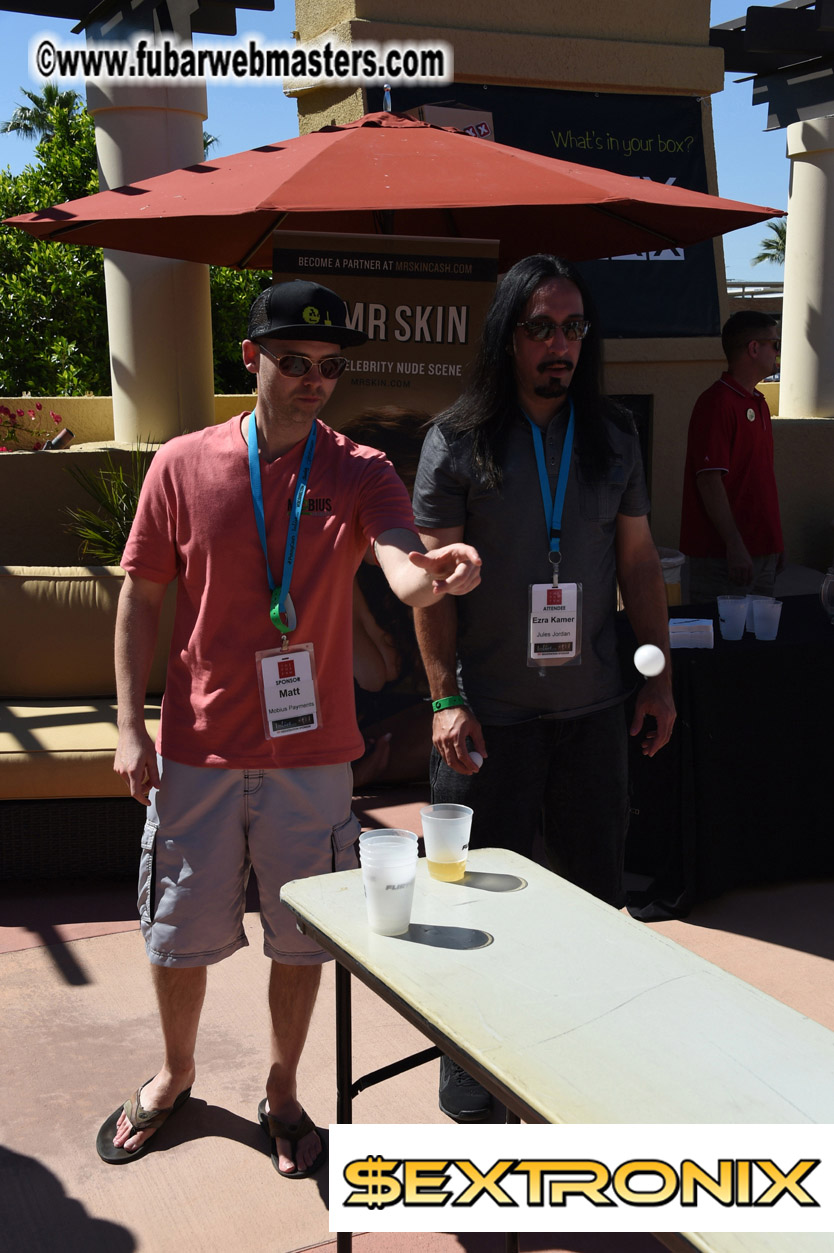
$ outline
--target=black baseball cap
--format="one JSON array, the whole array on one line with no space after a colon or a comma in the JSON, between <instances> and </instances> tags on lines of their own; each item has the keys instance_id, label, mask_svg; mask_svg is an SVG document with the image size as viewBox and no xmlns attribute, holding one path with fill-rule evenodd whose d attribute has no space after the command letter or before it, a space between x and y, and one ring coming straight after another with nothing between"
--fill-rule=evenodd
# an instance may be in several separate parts
<instances>
[{"instance_id":1,"label":"black baseball cap","mask_svg":"<svg viewBox=\"0 0 834 1253\"><path fill-rule=\"evenodd\" d=\"M333 291L319 284L302 280L294 280L274 284L260 293L250 308L248 334L250 340L272 337L294 340L308 340L332 343L345 348L358 346L367 342L368 336L363 332L351 329L346 324L346 307L344 301Z\"/></svg>"}]
</instances>

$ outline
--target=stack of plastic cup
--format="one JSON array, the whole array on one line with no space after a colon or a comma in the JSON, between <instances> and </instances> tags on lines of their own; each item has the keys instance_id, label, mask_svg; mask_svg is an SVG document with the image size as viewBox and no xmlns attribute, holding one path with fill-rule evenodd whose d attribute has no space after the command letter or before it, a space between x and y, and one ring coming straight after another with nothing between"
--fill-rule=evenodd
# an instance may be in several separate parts
<instances>
[{"instance_id":1,"label":"stack of plastic cup","mask_svg":"<svg viewBox=\"0 0 834 1253\"><path fill-rule=\"evenodd\" d=\"M402 935L409 930L417 860L417 837L415 833L400 829L381 829L360 834L360 855L369 927L378 934L390 936Z\"/></svg>"}]
</instances>

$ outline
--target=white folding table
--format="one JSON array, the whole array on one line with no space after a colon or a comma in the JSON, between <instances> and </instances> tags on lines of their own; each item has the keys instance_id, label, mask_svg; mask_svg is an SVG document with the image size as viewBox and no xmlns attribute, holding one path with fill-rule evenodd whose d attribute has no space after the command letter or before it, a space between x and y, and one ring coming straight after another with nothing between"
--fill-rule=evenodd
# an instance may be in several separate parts
<instances>
[{"instance_id":1,"label":"white folding table","mask_svg":"<svg viewBox=\"0 0 834 1253\"><path fill-rule=\"evenodd\" d=\"M517 1119L555 1123L834 1123L834 1033L508 849L472 850L464 879L455 885L431 880L424 859L419 860L411 925L404 937L382 937L368 929L360 869L291 882L281 894L300 926L337 959L337 1121L352 1122L352 1099L362 1088L444 1051L484 1084ZM435 1048L353 1082L351 1057L350 974L362 980L432 1041ZM690 1247L721 1253L719 1246L698 1244L698 1233L684 1233Z\"/></svg>"}]
</instances>

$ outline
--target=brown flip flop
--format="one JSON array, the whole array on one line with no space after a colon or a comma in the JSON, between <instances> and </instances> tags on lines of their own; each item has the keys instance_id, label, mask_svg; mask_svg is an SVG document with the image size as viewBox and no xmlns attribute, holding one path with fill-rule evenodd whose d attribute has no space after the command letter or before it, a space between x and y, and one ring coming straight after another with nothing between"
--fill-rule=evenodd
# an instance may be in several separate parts
<instances>
[{"instance_id":1,"label":"brown flip flop","mask_svg":"<svg viewBox=\"0 0 834 1253\"><path fill-rule=\"evenodd\" d=\"M266 1111L267 1098L260 1102L258 1109L258 1120L270 1141L271 1160L276 1171L283 1177L289 1179L303 1179L314 1175L327 1160L328 1150L328 1131L316 1126L302 1108L300 1119L295 1123L285 1123ZM289 1141L294 1150L298 1142L312 1131L316 1131L321 1142L321 1150L310 1167L306 1170L283 1171L279 1169L279 1157L276 1144L276 1138L281 1138Z\"/></svg>"},{"instance_id":2,"label":"brown flip flop","mask_svg":"<svg viewBox=\"0 0 834 1253\"><path fill-rule=\"evenodd\" d=\"M114 1145L113 1141L119 1119L124 1112L135 1132L157 1129L174 1113L181 1108L190 1096L191 1091L190 1087L179 1094L172 1106L165 1109L146 1109L142 1106L140 1096L142 1090L151 1080L149 1079L102 1124L96 1139L96 1148L100 1158L110 1164L122 1164L140 1159L153 1146L155 1137L151 1137L136 1149L132 1151Z\"/></svg>"}]
</instances>

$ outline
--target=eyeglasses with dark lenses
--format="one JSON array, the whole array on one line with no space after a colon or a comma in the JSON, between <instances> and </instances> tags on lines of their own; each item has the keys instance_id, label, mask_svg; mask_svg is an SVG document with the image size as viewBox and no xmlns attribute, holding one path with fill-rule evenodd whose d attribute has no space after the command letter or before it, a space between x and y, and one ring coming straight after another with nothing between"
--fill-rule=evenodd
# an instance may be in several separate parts
<instances>
[{"instance_id":1,"label":"eyeglasses with dark lenses","mask_svg":"<svg viewBox=\"0 0 834 1253\"><path fill-rule=\"evenodd\" d=\"M286 354L278 357L263 344L259 344L259 348L275 363L280 374L285 377L294 378L300 378L309 373L313 366L317 366L323 379L328 380L334 380L341 376L348 363L346 358L339 356L326 357L318 361L313 360L305 355L299 354Z\"/></svg>"},{"instance_id":2,"label":"eyeglasses with dark lenses","mask_svg":"<svg viewBox=\"0 0 834 1253\"><path fill-rule=\"evenodd\" d=\"M524 331L527 337L534 342L543 342L554 337L557 331L561 331L566 340L574 342L585 338L591 326L590 321L583 319L570 319L563 323L559 324L547 318L535 318L530 320L517 323Z\"/></svg>"},{"instance_id":3,"label":"eyeglasses with dark lenses","mask_svg":"<svg viewBox=\"0 0 834 1253\"><path fill-rule=\"evenodd\" d=\"M777 338L769 338L767 339L759 340L755 341L761 344L771 344L778 354L781 350L781 339Z\"/></svg>"}]
</instances>

